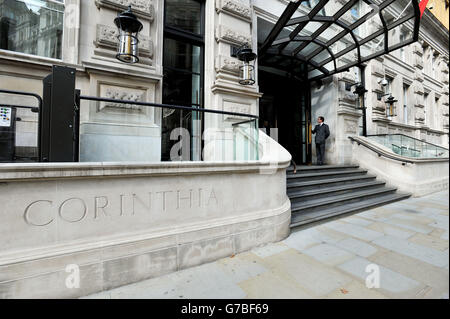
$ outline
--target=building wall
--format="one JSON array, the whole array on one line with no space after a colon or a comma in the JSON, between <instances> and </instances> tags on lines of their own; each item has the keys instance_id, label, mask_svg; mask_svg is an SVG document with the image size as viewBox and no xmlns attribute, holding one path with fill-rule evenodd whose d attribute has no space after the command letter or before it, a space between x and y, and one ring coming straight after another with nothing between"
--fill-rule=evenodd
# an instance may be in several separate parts
<instances>
[{"instance_id":1,"label":"building wall","mask_svg":"<svg viewBox=\"0 0 450 319\"><path fill-rule=\"evenodd\" d=\"M102 0L92 1L66 0L62 42L62 59L56 59L4 50L0 50L0 87L7 89L21 89L42 94L42 78L50 73L52 64L67 65L77 69L77 87L85 95L112 97L138 101L161 102L163 81L162 57L163 51L163 0L139 1ZM431 12L426 11L423 18L419 42L405 48L405 62L397 51L368 63L366 70L368 133L373 134L400 132L448 147L449 118L448 63L448 31ZM288 2L284 0L221 0L211 1L207 0L205 10L205 73L204 108L258 114L258 99L264 92L259 91L258 82L253 86L243 86L238 83L240 61L230 56L230 47L250 43L256 49L257 37L257 16L273 22L280 16ZM152 108L126 108L121 105L106 103L83 102L81 108L81 161L160 160L161 110ZM360 134L361 110L355 110L356 98L344 85L358 81L354 70L325 79L321 88L312 86L312 119L323 114L331 129L331 136L327 147L329 163L341 163L351 161L350 146L347 135ZM126 8L125 4L131 4L144 25L141 35L140 64L126 65L115 60L116 30L113 21L118 12ZM213 139L217 134L221 135L220 142L205 154L205 160L232 159L232 152L226 151L232 137L227 132L231 125L242 119L225 116L206 115L205 119L206 139ZM376 82L386 76L393 78L392 94L399 100L397 117L386 118L384 103L376 99L382 89ZM37 119L35 115L23 115L17 140L25 147L36 141ZM403 119L402 105L404 84L409 86L408 97L408 120ZM405 5L406 1L399 1L400 5Z\"/></svg>"},{"instance_id":2,"label":"building wall","mask_svg":"<svg viewBox=\"0 0 450 319\"><path fill-rule=\"evenodd\" d=\"M435 1L430 1L427 5L428 10L447 28L448 31L449 27L449 0L433 0Z\"/></svg>"}]
</instances>

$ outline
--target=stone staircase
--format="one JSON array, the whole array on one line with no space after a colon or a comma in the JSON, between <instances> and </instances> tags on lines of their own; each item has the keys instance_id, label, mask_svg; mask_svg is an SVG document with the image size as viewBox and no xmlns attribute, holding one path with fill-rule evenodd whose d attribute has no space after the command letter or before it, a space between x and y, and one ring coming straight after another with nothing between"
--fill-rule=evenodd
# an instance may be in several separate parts
<instances>
[{"instance_id":1,"label":"stone staircase","mask_svg":"<svg viewBox=\"0 0 450 319\"><path fill-rule=\"evenodd\" d=\"M322 166L301 166L297 167L297 173L293 175L293 167L287 168L287 193L291 201L291 208L292 214L291 227L295 227L335 216L357 212L372 208L408 198L411 194L399 193L396 188L386 186L384 182L376 180L376 176L369 175L367 171L356 165L326 165Z\"/></svg>"}]
</instances>

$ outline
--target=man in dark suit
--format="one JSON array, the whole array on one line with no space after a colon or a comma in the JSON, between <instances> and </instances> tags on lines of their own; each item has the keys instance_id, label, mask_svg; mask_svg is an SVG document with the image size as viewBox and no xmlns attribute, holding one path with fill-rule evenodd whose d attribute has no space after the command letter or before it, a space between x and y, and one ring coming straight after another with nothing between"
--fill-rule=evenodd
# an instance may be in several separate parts
<instances>
[{"instance_id":1,"label":"man in dark suit","mask_svg":"<svg viewBox=\"0 0 450 319\"><path fill-rule=\"evenodd\" d=\"M318 116L318 123L314 128L312 131L313 134L316 134L315 139L316 146L317 160L317 165L322 165L324 164L325 152L325 143L327 138L329 137L330 133L328 125L324 123L324 117L320 116L319 118Z\"/></svg>"}]
</instances>

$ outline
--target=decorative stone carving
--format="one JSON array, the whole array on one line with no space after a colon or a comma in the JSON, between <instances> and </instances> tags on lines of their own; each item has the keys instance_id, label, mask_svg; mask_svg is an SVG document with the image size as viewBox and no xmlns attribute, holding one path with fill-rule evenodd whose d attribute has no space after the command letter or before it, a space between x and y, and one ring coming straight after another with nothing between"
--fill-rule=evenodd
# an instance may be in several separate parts
<instances>
[{"instance_id":1,"label":"decorative stone carving","mask_svg":"<svg viewBox=\"0 0 450 319\"><path fill-rule=\"evenodd\" d=\"M448 117L449 117L450 113L449 111L449 107L447 106L448 107L443 107L442 110L442 115Z\"/></svg>"},{"instance_id":2,"label":"decorative stone carving","mask_svg":"<svg viewBox=\"0 0 450 319\"><path fill-rule=\"evenodd\" d=\"M250 104L235 102L237 101L230 101L224 100L223 103L223 111L237 113L252 113L250 112L251 108ZM228 115L224 115L224 119L227 120L244 120L246 119L240 116Z\"/></svg>"},{"instance_id":3,"label":"decorative stone carving","mask_svg":"<svg viewBox=\"0 0 450 319\"><path fill-rule=\"evenodd\" d=\"M247 5L240 1L236 0L216 0L216 11L219 12L225 12L243 20L250 22L251 22L252 18L252 15L251 8Z\"/></svg>"},{"instance_id":4,"label":"decorative stone carving","mask_svg":"<svg viewBox=\"0 0 450 319\"><path fill-rule=\"evenodd\" d=\"M413 60L413 66L420 69L423 69L423 60L422 56L418 55L415 54Z\"/></svg>"},{"instance_id":5,"label":"decorative stone carving","mask_svg":"<svg viewBox=\"0 0 450 319\"><path fill-rule=\"evenodd\" d=\"M443 120L443 128L447 130L449 129L449 119L445 118Z\"/></svg>"},{"instance_id":6,"label":"decorative stone carving","mask_svg":"<svg viewBox=\"0 0 450 319\"><path fill-rule=\"evenodd\" d=\"M384 72L383 67L381 63L375 63L373 64L372 65L372 75L374 75L380 77L384 77Z\"/></svg>"},{"instance_id":7,"label":"decorative stone carving","mask_svg":"<svg viewBox=\"0 0 450 319\"><path fill-rule=\"evenodd\" d=\"M247 43L251 44L252 43L252 39L250 34L245 34L222 25L221 25L216 28L216 40L219 42L226 42L230 44L239 46Z\"/></svg>"},{"instance_id":8,"label":"decorative stone carving","mask_svg":"<svg viewBox=\"0 0 450 319\"><path fill-rule=\"evenodd\" d=\"M424 93L424 87L422 83L420 82L415 82L414 87L413 85L414 93L416 94L423 95Z\"/></svg>"},{"instance_id":9,"label":"decorative stone carving","mask_svg":"<svg viewBox=\"0 0 450 319\"><path fill-rule=\"evenodd\" d=\"M415 71L414 80L421 82L425 81L424 80L424 76L422 70L417 70Z\"/></svg>"},{"instance_id":10,"label":"decorative stone carving","mask_svg":"<svg viewBox=\"0 0 450 319\"><path fill-rule=\"evenodd\" d=\"M145 91L130 90L124 88L112 87L107 87L104 94L106 98L116 99L129 101L136 102L140 102L144 100ZM107 108L114 108L142 112L144 107L139 105L128 104L109 102L102 102L99 107L99 112Z\"/></svg>"},{"instance_id":11,"label":"decorative stone carving","mask_svg":"<svg viewBox=\"0 0 450 319\"><path fill-rule=\"evenodd\" d=\"M154 21L155 12L154 7L152 1L148 0L95 0L95 4L96 4L98 8L105 7L113 9L117 11L121 10L125 10L127 7L131 5L133 11L136 15L148 19L146 20Z\"/></svg>"},{"instance_id":12,"label":"decorative stone carving","mask_svg":"<svg viewBox=\"0 0 450 319\"><path fill-rule=\"evenodd\" d=\"M417 112L416 110L415 118L416 124L423 124L425 120L425 115L423 111L422 110L418 110Z\"/></svg>"},{"instance_id":13,"label":"decorative stone carving","mask_svg":"<svg viewBox=\"0 0 450 319\"><path fill-rule=\"evenodd\" d=\"M414 106L418 108L424 108L424 99L422 95L415 95L414 97L415 101Z\"/></svg>"},{"instance_id":14,"label":"decorative stone carving","mask_svg":"<svg viewBox=\"0 0 450 319\"><path fill-rule=\"evenodd\" d=\"M238 59L230 57L222 56L222 55L216 57L216 62L215 64L216 72L224 72L231 73L234 75L239 75L241 63Z\"/></svg>"},{"instance_id":15,"label":"decorative stone carving","mask_svg":"<svg viewBox=\"0 0 450 319\"><path fill-rule=\"evenodd\" d=\"M380 101L376 100L375 104L373 106L373 114L376 115L385 115L386 109L386 104L382 101Z\"/></svg>"},{"instance_id":16,"label":"decorative stone carving","mask_svg":"<svg viewBox=\"0 0 450 319\"><path fill-rule=\"evenodd\" d=\"M104 25L97 24L97 34L95 43L97 47L104 47L108 49L116 50L118 42L118 31L115 27ZM142 35L140 35L139 38L140 42L139 43L139 53L140 55L152 58L153 56L153 43L150 38Z\"/></svg>"},{"instance_id":17,"label":"decorative stone carving","mask_svg":"<svg viewBox=\"0 0 450 319\"><path fill-rule=\"evenodd\" d=\"M416 42L412 44L413 49L413 53L418 55L421 56L422 56L424 51L423 52L423 48L421 44L417 42Z\"/></svg>"},{"instance_id":18,"label":"decorative stone carving","mask_svg":"<svg viewBox=\"0 0 450 319\"><path fill-rule=\"evenodd\" d=\"M448 95L444 95L441 97L442 105L449 106L449 97Z\"/></svg>"}]
</instances>

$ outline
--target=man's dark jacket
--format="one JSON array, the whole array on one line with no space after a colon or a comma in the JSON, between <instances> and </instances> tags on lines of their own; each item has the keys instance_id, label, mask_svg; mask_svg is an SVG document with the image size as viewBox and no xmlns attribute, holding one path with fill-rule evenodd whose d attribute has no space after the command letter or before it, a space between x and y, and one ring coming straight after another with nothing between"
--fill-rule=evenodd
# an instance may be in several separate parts
<instances>
[{"instance_id":1,"label":"man's dark jacket","mask_svg":"<svg viewBox=\"0 0 450 319\"><path fill-rule=\"evenodd\" d=\"M330 133L329 128L327 124L323 123L322 125L319 124L315 126L315 127L312 132L315 134L315 142L316 144L320 144L325 143L325 140L329 137Z\"/></svg>"}]
</instances>

